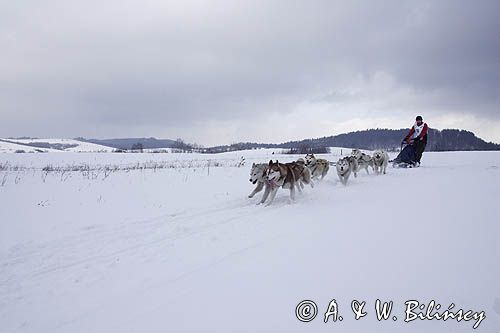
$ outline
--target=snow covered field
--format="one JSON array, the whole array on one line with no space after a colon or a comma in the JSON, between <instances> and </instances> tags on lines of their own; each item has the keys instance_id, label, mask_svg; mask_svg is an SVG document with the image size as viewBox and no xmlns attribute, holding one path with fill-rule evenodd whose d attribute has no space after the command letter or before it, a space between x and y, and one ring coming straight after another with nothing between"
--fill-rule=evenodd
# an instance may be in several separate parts
<instances>
[{"instance_id":1,"label":"snow covered field","mask_svg":"<svg viewBox=\"0 0 500 333\"><path fill-rule=\"evenodd\" d=\"M288 192L281 189L271 207L257 206L261 193L250 199L246 198L254 186L248 181L251 162L290 161L298 156L279 155L280 149L235 152L215 155L199 154L123 154L101 153L0 154L0 332L333 332L472 332L475 321L415 320L405 324L405 300L417 300L427 305L433 299L445 310L453 302L457 309L484 311L486 316L476 331L498 333L500 329L500 253L498 207L500 200L500 152L425 153L421 169L388 169L388 175L366 175L363 171L345 187L340 185L333 167L327 177L313 189L307 187L294 203L289 203ZM301 300L313 300L318 305L318 315L311 323L300 322L294 311ZM386 321L377 321L374 305L376 300L395 301L391 318ZM342 321L323 323L323 316L331 299L337 300ZM366 317L356 320L350 306L352 300L366 301ZM337 161L341 149L336 149L325 157Z\"/></svg>"},{"instance_id":2,"label":"snow covered field","mask_svg":"<svg viewBox=\"0 0 500 333\"><path fill-rule=\"evenodd\" d=\"M62 151L71 152L112 152L114 148L92 143L80 141L72 139L45 138L43 139L0 139L0 148L0 152L14 152L17 150L22 150L26 152L35 152L37 149L46 152L58 152ZM58 145L62 150L47 148L38 148L34 146L28 146L28 144L43 144Z\"/></svg>"}]
</instances>

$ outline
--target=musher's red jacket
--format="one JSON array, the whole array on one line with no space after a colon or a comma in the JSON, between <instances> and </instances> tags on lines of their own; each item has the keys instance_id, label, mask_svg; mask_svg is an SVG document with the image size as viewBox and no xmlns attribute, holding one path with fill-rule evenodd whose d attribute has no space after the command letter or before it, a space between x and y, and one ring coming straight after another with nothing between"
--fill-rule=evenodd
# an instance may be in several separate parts
<instances>
[{"instance_id":1,"label":"musher's red jacket","mask_svg":"<svg viewBox=\"0 0 500 333\"><path fill-rule=\"evenodd\" d=\"M419 141L419 140L424 142L427 143L427 140L428 126L425 122L423 125L423 127L420 133L417 137L414 138L414 141ZM405 140L408 144L409 143L413 136L415 132L416 123L412 126L408 134L406 135Z\"/></svg>"}]
</instances>

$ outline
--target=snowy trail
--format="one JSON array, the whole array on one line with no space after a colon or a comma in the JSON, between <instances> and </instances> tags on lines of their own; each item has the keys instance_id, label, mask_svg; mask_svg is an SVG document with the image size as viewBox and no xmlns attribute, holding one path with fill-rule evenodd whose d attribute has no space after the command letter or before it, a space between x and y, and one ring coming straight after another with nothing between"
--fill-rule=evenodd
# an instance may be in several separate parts
<instances>
[{"instance_id":1,"label":"snowy trail","mask_svg":"<svg viewBox=\"0 0 500 333\"><path fill-rule=\"evenodd\" d=\"M192 176L194 180L183 183L183 191L164 193L164 186L154 187L158 180L170 179L171 175L155 175L136 183L164 197L170 206L158 209L155 217L131 220L99 220L99 205L96 212L81 210L82 220L92 218L94 223L77 223L65 232L44 235L43 239L23 242L0 255L0 324L4 332L142 332L147 331L158 332L251 332L260 331L315 332L339 329L343 332L375 331L386 332L471 332L473 323L432 321L403 322L404 301L414 298L426 303L434 298L446 307L452 302L463 308L486 311L487 318L477 330L496 333L500 327L500 312L495 305L500 302L500 277L497 208L500 197L500 153L426 153L426 164L420 169L408 170L389 169L386 176L361 174L346 187L340 186L333 172L313 189L308 188L290 205L286 191L281 191L272 207L255 206L261 194L252 199L245 198L251 190L247 168L224 168L214 171L210 177ZM303 299L314 299L321 311L312 323L301 323L294 316L295 306ZM398 321L378 322L375 318L372 304L377 298L394 301ZM339 302L344 321L324 324L321 317L333 297ZM352 299L367 300L369 316L364 320L354 321L349 305ZM54 196L52 208L36 211L50 216L63 200L65 189ZM120 193L122 179L117 177L95 187L117 187ZM138 189L133 178L128 184L130 193ZM12 223L25 223L14 215L8 215ZM110 200L102 209L116 207ZM151 207L144 196L144 207ZM120 201L128 196L123 192Z\"/></svg>"}]
</instances>

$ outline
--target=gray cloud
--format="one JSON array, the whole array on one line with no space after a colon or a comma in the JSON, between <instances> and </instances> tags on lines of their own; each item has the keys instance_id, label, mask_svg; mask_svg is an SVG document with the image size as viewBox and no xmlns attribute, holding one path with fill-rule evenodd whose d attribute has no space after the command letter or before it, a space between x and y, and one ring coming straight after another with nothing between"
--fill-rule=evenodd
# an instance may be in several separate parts
<instances>
[{"instance_id":1,"label":"gray cloud","mask_svg":"<svg viewBox=\"0 0 500 333\"><path fill-rule=\"evenodd\" d=\"M434 127L460 126L473 130L490 140L500 141L500 23L495 17L500 8L497 1L460 2L454 1L351 1L307 1L302 2L278 1L103 1L83 1L21 1L0 3L0 114L0 136L34 135L39 136L95 136L99 137L140 135L168 137L180 136L193 141L211 143L244 140L284 140L332 134L337 131L360 129L364 127L394 127L410 125L415 113L422 113Z\"/></svg>"}]
</instances>

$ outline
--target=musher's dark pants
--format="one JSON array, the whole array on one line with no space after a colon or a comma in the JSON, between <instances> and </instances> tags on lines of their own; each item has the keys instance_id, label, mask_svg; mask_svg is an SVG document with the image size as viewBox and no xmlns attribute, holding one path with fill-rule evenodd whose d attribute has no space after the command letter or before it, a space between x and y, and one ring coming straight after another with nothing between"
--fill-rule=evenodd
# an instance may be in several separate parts
<instances>
[{"instance_id":1,"label":"musher's dark pants","mask_svg":"<svg viewBox=\"0 0 500 333\"><path fill-rule=\"evenodd\" d=\"M416 162L419 162L419 164L426 146L427 142L425 141L419 141L421 140L417 141L415 145L416 153Z\"/></svg>"}]
</instances>

